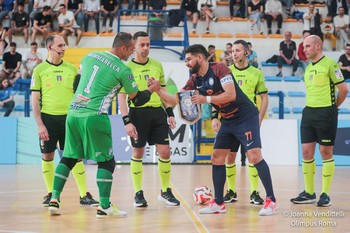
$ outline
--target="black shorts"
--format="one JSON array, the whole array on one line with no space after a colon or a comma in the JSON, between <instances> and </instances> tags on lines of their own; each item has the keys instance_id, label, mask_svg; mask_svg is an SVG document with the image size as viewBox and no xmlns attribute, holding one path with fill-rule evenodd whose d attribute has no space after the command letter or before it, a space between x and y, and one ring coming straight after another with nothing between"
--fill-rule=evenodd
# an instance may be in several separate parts
<instances>
[{"instance_id":1,"label":"black shorts","mask_svg":"<svg viewBox=\"0 0 350 233\"><path fill-rule=\"evenodd\" d=\"M214 142L214 149L230 149L234 152L237 152L240 143L246 151L255 148L261 148L260 130L259 121L259 117L257 113L251 117L246 119L242 122L236 119L232 120L228 120L224 119L222 120L222 124Z\"/></svg>"},{"instance_id":2,"label":"black shorts","mask_svg":"<svg viewBox=\"0 0 350 233\"><path fill-rule=\"evenodd\" d=\"M162 107L155 108L149 107L142 108L130 108L129 115L131 121L136 128L138 133L138 140L136 141L131 137L132 146L136 148L141 148L145 146L148 141L148 145L160 144L169 145L169 126L167 120L167 115L165 111Z\"/></svg>"},{"instance_id":3,"label":"black shorts","mask_svg":"<svg viewBox=\"0 0 350 233\"><path fill-rule=\"evenodd\" d=\"M43 113L41 113L41 116L43 123L47 129L49 136L49 140L47 141L43 141L39 138L39 143L41 151L41 153L49 153L54 152L57 148L57 142L59 142L60 149L62 150L64 149L65 137L65 127L66 119L67 115L51 115Z\"/></svg>"},{"instance_id":4,"label":"black shorts","mask_svg":"<svg viewBox=\"0 0 350 233\"><path fill-rule=\"evenodd\" d=\"M316 108L306 107L303 109L300 129L301 135L301 143L305 143L316 142L322 145L330 146L334 145L335 138L337 129L338 117L338 111L337 106L332 106L330 107Z\"/></svg>"}]
</instances>

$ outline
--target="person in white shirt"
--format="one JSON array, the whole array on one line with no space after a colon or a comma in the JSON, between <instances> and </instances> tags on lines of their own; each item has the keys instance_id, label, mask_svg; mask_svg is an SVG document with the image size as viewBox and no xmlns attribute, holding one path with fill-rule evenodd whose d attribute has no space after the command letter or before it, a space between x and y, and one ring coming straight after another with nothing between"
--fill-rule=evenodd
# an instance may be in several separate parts
<instances>
[{"instance_id":1,"label":"person in white shirt","mask_svg":"<svg viewBox=\"0 0 350 233\"><path fill-rule=\"evenodd\" d=\"M36 66L42 62L42 57L41 53L37 51L38 47L38 45L36 42L32 42L30 46L31 47L31 51L27 52L22 62L23 66L22 79L24 79L31 78L33 71Z\"/></svg>"},{"instance_id":2,"label":"person in white shirt","mask_svg":"<svg viewBox=\"0 0 350 233\"><path fill-rule=\"evenodd\" d=\"M216 7L216 0L198 0L197 7L200 12L202 18L204 18L206 22L206 33L209 34L210 32L210 22L212 19L215 23L218 19L218 18L214 16L214 10Z\"/></svg>"},{"instance_id":3,"label":"person in white shirt","mask_svg":"<svg viewBox=\"0 0 350 233\"><path fill-rule=\"evenodd\" d=\"M58 17L59 28L61 32L60 34L63 38L67 46L69 45L68 40L68 36L72 34L76 34L76 38L75 47L78 47L78 45L81 39L82 35L82 29L76 24L74 16L74 12L68 11L65 4L61 4L59 8L60 12L59 16Z\"/></svg>"},{"instance_id":4,"label":"person in white shirt","mask_svg":"<svg viewBox=\"0 0 350 233\"><path fill-rule=\"evenodd\" d=\"M265 17L267 22L268 34L271 34L272 32L271 28L272 26L272 20L276 20L278 29L277 28L276 34L281 34L282 22L283 22L282 13L282 5L280 1L278 0L267 0L265 6Z\"/></svg>"},{"instance_id":5,"label":"person in white shirt","mask_svg":"<svg viewBox=\"0 0 350 233\"><path fill-rule=\"evenodd\" d=\"M348 15L345 15L343 7L339 7L338 10L338 15L334 17L333 22L334 20L335 32L338 36L339 35L342 40L344 45L348 43L349 41L348 36L350 33L349 25L350 21L350 19Z\"/></svg>"},{"instance_id":6,"label":"person in white shirt","mask_svg":"<svg viewBox=\"0 0 350 233\"><path fill-rule=\"evenodd\" d=\"M87 32L88 30L88 25L90 17L93 17L95 21L96 31L97 34L99 34L100 26L100 21L99 17L100 9L100 0L85 0L83 7L84 17L84 31Z\"/></svg>"}]
</instances>

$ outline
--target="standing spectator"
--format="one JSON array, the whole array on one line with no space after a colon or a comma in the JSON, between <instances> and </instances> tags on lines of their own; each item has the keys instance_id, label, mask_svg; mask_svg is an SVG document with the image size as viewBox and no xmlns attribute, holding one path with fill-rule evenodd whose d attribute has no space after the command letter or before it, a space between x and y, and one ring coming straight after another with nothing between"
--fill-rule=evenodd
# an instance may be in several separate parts
<instances>
[{"instance_id":1,"label":"standing spectator","mask_svg":"<svg viewBox=\"0 0 350 233\"><path fill-rule=\"evenodd\" d=\"M2 56L4 51L6 48L7 47L8 43L6 40L6 31L7 31L2 25L0 21L0 57Z\"/></svg>"},{"instance_id":2,"label":"standing spectator","mask_svg":"<svg viewBox=\"0 0 350 233\"><path fill-rule=\"evenodd\" d=\"M282 64L286 64L293 65L292 76L295 76L295 71L296 73L299 63L299 62L296 58L296 44L295 42L291 40L292 33L290 31L286 31L288 32L285 32L285 40L280 43L280 50L279 48L280 55L277 60L278 62L278 68L279 72L276 76L282 77L283 76L282 71Z\"/></svg>"},{"instance_id":3,"label":"standing spectator","mask_svg":"<svg viewBox=\"0 0 350 233\"><path fill-rule=\"evenodd\" d=\"M118 9L118 4L117 0L101 0L101 14L103 18L102 27L102 33L105 33L106 31L107 17L109 17L109 27L108 32L113 32L113 24L114 18Z\"/></svg>"},{"instance_id":4,"label":"standing spectator","mask_svg":"<svg viewBox=\"0 0 350 233\"><path fill-rule=\"evenodd\" d=\"M180 9L183 10L187 11L186 12L187 17L192 17L192 25L193 25L192 29L192 33L196 33L196 29L199 18L199 11L197 7L198 0L182 0Z\"/></svg>"},{"instance_id":5,"label":"standing spectator","mask_svg":"<svg viewBox=\"0 0 350 233\"><path fill-rule=\"evenodd\" d=\"M251 42L247 42L248 47L248 51L246 52L248 52L247 59L248 64L256 68L258 68L257 54L253 49L252 51L252 46Z\"/></svg>"},{"instance_id":6,"label":"standing spectator","mask_svg":"<svg viewBox=\"0 0 350 233\"><path fill-rule=\"evenodd\" d=\"M23 60L23 65L24 71L22 76L22 80L23 79L31 78L34 68L42 62L42 57L41 53L37 51L38 47L38 45L36 42L32 42L30 46L31 47L31 51L27 52Z\"/></svg>"},{"instance_id":7,"label":"standing spectator","mask_svg":"<svg viewBox=\"0 0 350 233\"><path fill-rule=\"evenodd\" d=\"M324 38L323 37L321 30L321 25L322 21L321 16L319 13L318 9L315 9L315 7L313 4L309 4L308 7L308 11L303 14L304 30L309 31L311 35L316 35L320 37L320 38Z\"/></svg>"},{"instance_id":8,"label":"standing spectator","mask_svg":"<svg viewBox=\"0 0 350 233\"><path fill-rule=\"evenodd\" d=\"M94 18L95 23L96 33L99 34L100 24L99 14L100 10L100 0L86 0L84 3L83 9L84 15L84 31L86 32L88 31L88 27L89 21L91 17Z\"/></svg>"},{"instance_id":9,"label":"standing spectator","mask_svg":"<svg viewBox=\"0 0 350 233\"><path fill-rule=\"evenodd\" d=\"M309 63L309 60L308 60L304 51L304 45L303 41L299 44L297 52L299 60L302 66L304 73L306 69L306 68ZM310 37L310 32L304 30L303 33L303 40L305 40L309 35Z\"/></svg>"},{"instance_id":10,"label":"standing spectator","mask_svg":"<svg viewBox=\"0 0 350 233\"><path fill-rule=\"evenodd\" d=\"M245 18L246 9L246 5L245 0L230 0L229 5L229 7L231 19L234 17L238 17Z\"/></svg>"},{"instance_id":11,"label":"standing spectator","mask_svg":"<svg viewBox=\"0 0 350 233\"><path fill-rule=\"evenodd\" d=\"M216 0L198 0L197 7L200 12L202 18L204 18L206 22L206 33L209 34L210 32L210 23L212 19L215 22L217 22L218 18L214 16L214 11L216 7Z\"/></svg>"},{"instance_id":12,"label":"standing spectator","mask_svg":"<svg viewBox=\"0 0 350 233\"><path fill-rule=\"evenodd\" d=\"M222 52L222 53L220 57L220 61L225 63L228 67L229 66L233 64L232 51L232 43L227 43L226 46L226 50Z\"/></svg>"},{"instance_id":13,"label":"standing spectator","mask_svg":"<svg viewBox=\"0 0 350 233\"><path fill-rule=\"evenodd\" d=\"M66 8L74 13L74 17L76 21L76 22L81 29L83 29L84 22L83 5L83 0L65 0L65 2Z\"/></svg>"},{"instance_id":14,"label":"standing spectator","mask_svg":"<svg viewBox=\"0 0 350 233\"><path fill-rule=\"evenodd\" d=\"M311 60L305 72L304 79L306 90L306 105L303 110L300 128L301 143L302 149L302 168L304 179L304 185L305 189L296 197L289 200L296 204L310 204L316 202L316 194L314 188L314 177L316 169L316 164L314 159L317 142L319 145L319 150L323 161L322 170L322 189L321 194L317 203L317 207L329 207L331 203L329 194L335 168L335 164L333 156L333 149L337 131L338 115L338 109L344 101L348 93L348 89L338 65L335 61L323 54L323 42L317 35L311 35L304 40L304 48L307 58Z\"/></svg>"},{"instance_id":15,"label":"standing spectator","mask_svg":"<svg viewBox=\"0 0 350 233\"><path fill-rule=\"evenodd\" d=\"M81 39L82 35L82 29L75 22L74 13L70 11L67 11L66 6L65 4L61 4L60 7L60 14L58 17L59 28L61 32L61 34L64 39L67 46L68 46L68 36L72 34L76 34L76 38L75 47L78 47L78 45Z\"/></svg>"},{"instance_id":16,"label":"standing spectator","mask_svg":"<svg viewBox=\"0 0 350 233\"><path fill-rule=\"evenodd\" d=\"M323 39L330 39L331 41L331 46L333 51L337 50L336 49L336 44L337 40L334 34L335 29L332 18L330 14L327 14L327 16L325 20L321 25L321 30L323 34Z\"/></svg>"},{"instance_id":17,"label":"standing spectator","mask_svg":"<svg viewBox=\"0 0 350 233\"><path fill-rule=\"evenodd\" d=\"M330 4L328 6L328 11L329 13L332 17L333 18L336 16L340 6L344 8L344 14L348 15L348 9L347 0L330 0Z\"/></svg>"},{"instance_id":18,"label":"standing spectator","mask_svg":"<svg viewBox=\"0 0 350 233\"><path fill-rule=\"evenodd\" d=\"M12 35L18 33L22 34L23 32L24 36L25 47L27 47L29 35L29 15L24 10L24 5L23 3L19 3L18 6L18 11L14 13L13 14L11 22L11 28L9 29L9 33L8 35L10 44L12 41Z\"/></svg>"},{"instance_id":19,"label":"standing spectator","mask_svg":"<svg viewBox=\"0 0 350 233\"><path fill-rule=\"evenodd\" d=\"M261 18L263 17L264 11L264 5L262 1L260 0L253 0L248 3L248 14L250 18L252 21L251 30L255 29L254 28L254 25L256 25L259 33L263 35L263 31L261 29Z\"/></svg>"},{"instance_id":20,"label":"standing spectator","mask_svg":"<svg viewBox=\"0 0 350 233\"><path fill-rule=\"evenodd\" d=\"M349 15L346 15L343 7L339 7L338 10L338 15L334 17L334 21L335 31L338 37L339 35L342 40L342 43L343 45L348 43L349 39L348 40L348 36L350 33L349 25L350 21Z\"/></svg>"},{"instance_id":21,"label":"standing spectator","mask_svg":"<svg viewBox=\"0 0 350 233\"><path fill-rule=\"evenodd\" d=\"M37 34L42 34L42 39L41 46L44 47L45 45L45 41L48 34L51 22L52 21L51 16L51 7L49 6L44 6L43 11L38 13L34 16L34 24L32 28L32 42L35 42Z\"/></svg>"},{"instance_id":22,"label":"standing spectator","mask_svg":"<svg viewBox=\"0 0 350 233\"><path fill-rule=\"evenodd\" d=\"M17 1L15 0L2 0L0 1L1 3L0 19L0 23L2 23L3 19L7 16L9 16L9 21L11 21L12 15L12 14L17 8ZM8 26L10 26L9 24Z\"/></svg>"},{"instance_id":23,"label":"standing spectator","mask_svg":"<svg viewBox=\"0 0 350 233\"><path fill-rule=\"evenodd\" d=\"M282 13L282 5L280 1L278 0L267 0L265 6L265 17L267 22L268 34L271 34L272 32L271 28L272 26L272 21L275 20L277 21L277 27L276 34L281 34L282 22L283 22Z\"/></svg>"},{"instance_id":24,"label":"standing spectator","mask_svg":"<svg viewBox=\"0 0 350 233\"><path fill-rule=\"evenodd\" d=\"M340 68L343 75L344 79L350 79L350 44L346 44L345 51L345 53L340 56L338 62Z\"/></svg>"},{"instance_id":25,"label":"standing spectator","mask_svg":"<svg viewBox=\"0 0 350 233\"><path fill-rule=\"evenodd\" d=\"M208 60L210 62L216 62L216 49L215 51L216 47L213 45L209 45L208 47L208 51L209 55Z\"/></svg>"},{"instance_id":26,"label":"standing spectator","mask_svg":"<svg viewBox=\"0 0 350 233\"><path fill-rule=\"evenodd\" d=\"M127 10L132 10L133 8L133 0L127 0L128 4ZM123 0L118 0L118 4L119 10L122 10L123 9L122 4L123 4ZM124 12L125 15L131 15L131 12ZM143 0L145 1L147 0Z\"/></svg>"},{"instance_id":27,"label":"standing spectator","mask_svg":"<svg viewBox=\"0 0 350 233\"><path fill-rule=\"evenodd\" d=\"M13 84L15 83L17 79L21 77L20 68L21 68L22 56L20 53L16 52L16 44L17 43L14 42L10 43L10 51L3 54L2 67L3 68L0 72L0 79L9 79L10 83Z\"/></svg>"},{"instance_id":28,"label":"standing spectator","mask_svg":"<svg viewBox=\"0 0 350 233\"><path fill-rule=\"evenodd\" d=\"M6 110L4 117L8 117L11 113L13 110L15 105L12 87L10 82L9 80L5 78L6 79L0 79L2 80L0 84L0 107L5 108Z\"/></svg>"}]
</instances>

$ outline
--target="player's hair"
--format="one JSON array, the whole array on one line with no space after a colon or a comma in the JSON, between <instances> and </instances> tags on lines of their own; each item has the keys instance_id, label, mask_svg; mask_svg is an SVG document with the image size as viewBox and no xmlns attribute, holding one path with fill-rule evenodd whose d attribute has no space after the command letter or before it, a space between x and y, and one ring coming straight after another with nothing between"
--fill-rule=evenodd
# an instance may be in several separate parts
<instances>
[{"instance_id":1,"label":"player's hair","mask_svg":"<svg viewBox=\"0 0 350 233\"><path fill-rule=\"evenodd\" d=\"M129 33L123 32L119 32L115 37L113 43L113 48L119 48L123 46L130 47L131 43L131 42L133 39L131 34Z\"/></svg>"},{"instance_id":2,"label":"player's hair","mask_svg":"<svg viewBox=\"0 0 350 233\"><path fill-rule=\"evenodd\" d=\"M241 44L242 45L245 52L247 53L249 49L248 44L245 40L237 40L232 44L236 45L237 44Z\"/></svg>"},{"instance_id":3,"label":"player's hair","mask_svg":"<svg viewBox=\"0 0 350 233\"><path fill-rule=\"evenodd\" d=\"M136 40L139 38L137 37L149 37L148 33L143 31L139 31L137 32L133 35L133 39Z\"/></svg>"},{"instance_id":4,"label":"player's hair","mask_svg":"<svg viewBox=\"0 0 350 233\"><path fill-rule=\"evenodd\" d=\"M186 48L184 52L185 54L190 53L194 55L202 54L205 58L208 58L209 57L209 53L208 52L204 46L200 44L195 44L193 45L192 45Z\"/></svg>"}]
</instances>

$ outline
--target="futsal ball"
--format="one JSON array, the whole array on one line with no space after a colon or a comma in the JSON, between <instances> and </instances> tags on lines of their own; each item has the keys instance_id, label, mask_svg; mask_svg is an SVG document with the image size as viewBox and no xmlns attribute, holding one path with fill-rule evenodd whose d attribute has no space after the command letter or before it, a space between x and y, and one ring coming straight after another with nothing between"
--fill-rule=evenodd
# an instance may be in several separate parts
<instances>
[{"instance_id":1,"label":"futsal ball","mask_svg":"<svg viewBox=\"0 0 350 233\"><path fill-rule=\"evenodd\" d=\"M213 199L213 197L210 188L209 188L206 186L198 186L200 187L196 187L193 193L194 200L197 204L204 205L206 204Z\"/></svg>"}]
</instances>

